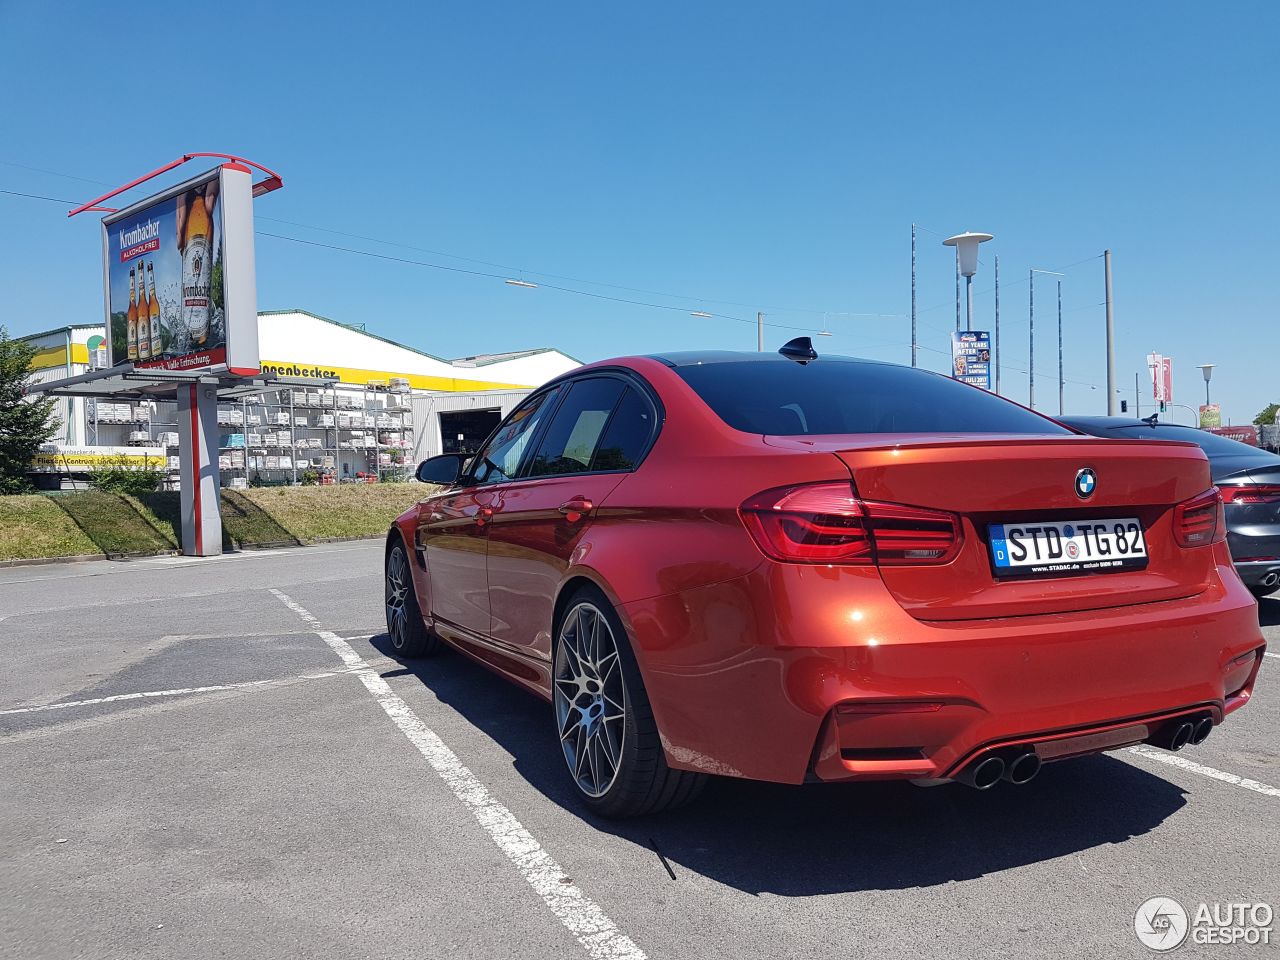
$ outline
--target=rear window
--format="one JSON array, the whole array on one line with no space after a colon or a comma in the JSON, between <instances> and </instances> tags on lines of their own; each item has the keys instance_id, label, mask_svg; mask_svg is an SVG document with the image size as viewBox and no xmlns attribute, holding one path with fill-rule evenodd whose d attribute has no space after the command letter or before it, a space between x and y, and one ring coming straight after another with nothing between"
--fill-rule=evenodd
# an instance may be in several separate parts
<instances>
[{"instance_id":1,"label":"rear window","mask_svg":"<svg viewBox=\"0 0 1280 960\"><path fill-rule=\"evenodd\" d=\"M808 365L766 361L722 362L676 366L674 370L728 426L749 433L779 435L938 433L1070 434L1065 428L990 393L926 371L894 365L855 361L819 360Z\"/></svg>"}]
</instances>

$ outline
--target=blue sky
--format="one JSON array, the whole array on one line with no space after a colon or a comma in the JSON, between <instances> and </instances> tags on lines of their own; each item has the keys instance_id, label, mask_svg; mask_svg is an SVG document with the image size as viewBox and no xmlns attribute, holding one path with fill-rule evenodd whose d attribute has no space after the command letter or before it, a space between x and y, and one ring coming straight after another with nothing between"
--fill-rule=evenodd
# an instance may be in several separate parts
<instances>
[{"instance_id":1,"label":"blue sky","mask_svg":"<svg viewBox=\"0 0 1280 960\"><path fill-rule=\"evenodd\" d=\"M975 283L975 326L990 326L992 257L1000 255L1004 393L1027 402L1027 269L1064 270L1066 409L1105 413L1101 250L1114 251L1118 383L1132 402L1134 374L1152 349L1174 357L1176 401L1203 402L1199 363L1216 362L1213 395L1237 424L1280 396L1273 236L1277 210L1280 4L1054 4L506 4L282 3L156 15L157 6L0 2L0 72L6 93L0 152L0 189L84 200L163 163L189 150L238 152L282 172L286 189L257 200L258 231L543 283L539 289L262 236L257 241L260 308L306 308L447 357L549 344L585 360L627 353L706 347L754 349L756 309L765 310L772 347L803 330L831 330L818 349L909 363L910 225L918 222L921 364L944 370L954 315L954 262L940 238L969 228L994 233ZM15 334L102 317L99 225L89 215L68 221L59 205L0 193L0 320ZM1056 313L1054 277L1037 279L1037 408L1056 413ZM670 307L658 309L551 290L547 284ZM695 309L747 320L690 317Z\"/></svg>"}]
</instances>

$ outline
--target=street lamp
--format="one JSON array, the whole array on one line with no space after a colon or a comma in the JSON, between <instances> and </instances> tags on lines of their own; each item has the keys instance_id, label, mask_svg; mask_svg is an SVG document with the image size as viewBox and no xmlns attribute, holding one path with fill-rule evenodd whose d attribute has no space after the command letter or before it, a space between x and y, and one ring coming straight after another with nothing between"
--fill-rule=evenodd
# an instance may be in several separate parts
<instances>
[{"instance_id":1,"label":"street lamp","mask_svg":"<svg viewBox=\"0 0 1280 960\"><path fill-rule=\"evenodd\" d=\"M955 247L959 271L966 279L966 329L972 331L972 278L977 271L978 261L978 248L981 243L993 239L992 234L972 232L968 232L949 237L943 241L944 245Z\"/></svg>"},{"instance_id":2,"label":"street lamp","mask_svg":"<svg viewBox=\"0 0 1280 960\"><path fill-rule=\"evenodd\" d=\"M1205 385L1206 397L1206 406L1210 405L1210 399L1209 386L1214 366L1214 364L1202 364L1197 367L1202 370Z\"/></svg>"}]
</instances>

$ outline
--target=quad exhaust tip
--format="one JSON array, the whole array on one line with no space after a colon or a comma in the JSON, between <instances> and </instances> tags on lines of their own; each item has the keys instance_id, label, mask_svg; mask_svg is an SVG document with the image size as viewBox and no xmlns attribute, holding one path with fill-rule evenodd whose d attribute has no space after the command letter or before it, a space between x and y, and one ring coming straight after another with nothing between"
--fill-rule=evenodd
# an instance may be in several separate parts
<instances>
[{"instance_id":1,"label":"quad exhaust tip","mask_svg":"<svg viewBox=\"0 0 1280 960\"><path fill-rule=\"evenodd\" d=\"M1001 757L992 755L981 758L965 767L956 777L957 781L978 790L986 790L997 784L1004 775L1006 766L1004 761Z\"/></svg>"},{"instance_id":2,"label":"quad exhaust tip","mask_svg":"<svg viewBox=\"0 0 1280 960\"><path fill-rule=\"evenodd\" d=\"M1016 785L1025 785L1037 776L1042 766L1042 760L1035 751L1027 751L1017 756L1007 763L1002 777L1009 782Z\"/></svg>"},{"instance_id":3,"label":"quad exhaust tip","mask_svg":"<svg viewBox=\"0 0 1280 960\"><path fill-rule=\"evenodd\" d=\"M1193 745L1198 745L1204 742L1212 732L1214 724L1211 717L1205 716L1196 723L1190 738L1188 742Z\"/></svg>"}]
</instances>

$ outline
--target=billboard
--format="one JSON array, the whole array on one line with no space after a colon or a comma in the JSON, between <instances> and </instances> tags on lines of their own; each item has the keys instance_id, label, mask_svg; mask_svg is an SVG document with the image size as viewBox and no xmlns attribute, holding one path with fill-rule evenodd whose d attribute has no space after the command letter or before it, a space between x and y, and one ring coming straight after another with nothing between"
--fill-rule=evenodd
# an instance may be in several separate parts
<instances>
[{"instance_id":1,"label":"billboard","mask_svg":"<svg viewBox=\"0 0 1280 960\"><path fill-rule=\"evenodd\" d=\"M1222 424L1221 412L1220 405L1215 403L1199 405L1199 425L1201 429L1207 429L1220 428Z\"/></svg>"},{"instance_id":2,"label":"billboard","mask_svg":"<svg viewBox=\"0 0 1280 960\"><path fill-rule=\"evenodd\" d=\"M256 298L252 222L252 190L250 173L237 165L224 165L103 219L107 343L111 367L131 363L138 369L256 372L258 365Z\"/></svg>"},{"instance_id":3,"label":"billboard","mask_svg":"<svg viewBox=\"0 0 1280 960\"><path fill-rule=\"evenodd\" d=\"M989 391L992 389L990 333L986 331L952 332L952 348L953 378Z\"/></svg>"}]
</instances>

